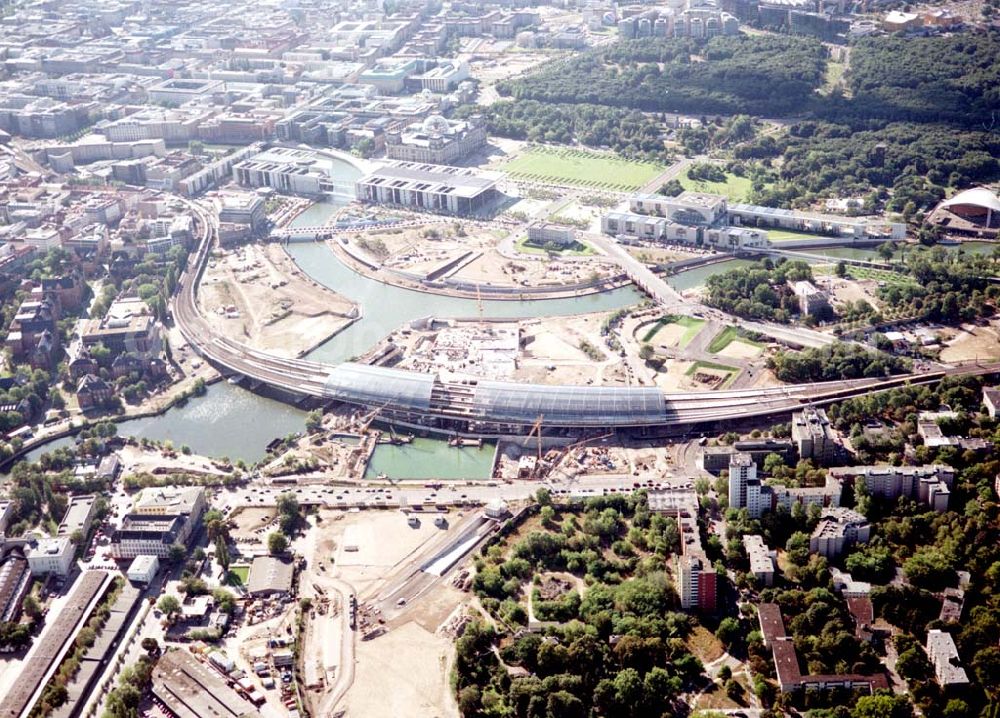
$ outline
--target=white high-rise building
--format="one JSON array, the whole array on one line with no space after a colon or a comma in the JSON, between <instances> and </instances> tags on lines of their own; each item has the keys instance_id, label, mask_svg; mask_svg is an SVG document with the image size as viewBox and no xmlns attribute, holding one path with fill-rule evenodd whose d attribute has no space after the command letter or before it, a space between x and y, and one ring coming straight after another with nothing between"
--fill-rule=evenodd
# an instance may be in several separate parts
<instances>
[{"instance_id":1,"label":"white high-rise building","mask_svg":"<svg viewBox=\"0 0 1000 718\"><path fill-rule=\"evenodd\" d=\"M729 507L738 509L747 507L748 482L757 478L756 465L749 453L734 453L730 459L729 470Z\"/></svg>"}]
</instances>

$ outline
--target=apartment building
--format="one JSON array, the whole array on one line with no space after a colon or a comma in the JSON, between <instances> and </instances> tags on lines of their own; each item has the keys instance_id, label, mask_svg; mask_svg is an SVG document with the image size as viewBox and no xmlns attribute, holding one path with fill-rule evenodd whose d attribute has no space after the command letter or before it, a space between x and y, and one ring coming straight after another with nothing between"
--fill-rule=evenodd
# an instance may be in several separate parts
<instances>
[{"instance_id":1,"label":"apartment building","mask_svg":"<svg viewBox=\"0 0 1000 718\"><path fill-rule=\"evenodd\" d=\"M942 688L969 685L969 680L965 670L962 666L954 640L950 634L939 629L932 629L928 631L925 649L934 668L937 681Z\"/></svg>"},{"instance_id":2,"label":"apartment building","mask_svg":"<svg viewBox=\"0 0 1000 718\"><path fill-rule=\"evenodd\" d=\"M771 552L760 535L753 534L743 536L742 542L749 560L750 573L754 576L759 585L768 587L773 586L775 565Z\"/></svg>"},{"instance_id":3,"label":"apartment building","mask_svg":"<svg viewBox=\"0 0 1000 718\"><path fill-rule=\"evenodd\" d=\"M858 543L867 543L871 535L871 527L866 517L855 511L842 507L822 509L821 517L810 538L810 551L831 560L837 557L848 547Z\"/></svg>"},{"instance_id":4,"label":"apartment building","mask_svg":"<svg viewBox=\"0 0 1000 718\"><path fill-rule=\"evenodd\" d=\"M808 407L801 412L793 414L791 425L791 436L801 459L813 459L818 462L824 462L834 457L838 447L837 438L825 410L821 408Z\"/></svg>"}]
</instances>

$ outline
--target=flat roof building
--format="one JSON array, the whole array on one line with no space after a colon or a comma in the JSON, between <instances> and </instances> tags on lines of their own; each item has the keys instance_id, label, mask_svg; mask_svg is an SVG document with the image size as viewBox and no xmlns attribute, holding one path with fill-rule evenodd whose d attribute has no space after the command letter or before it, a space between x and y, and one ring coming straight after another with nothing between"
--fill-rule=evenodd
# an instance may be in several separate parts
<instances>
[{"instance_id":1,"label":"flat roof building","mask_svg":"<svg viewBox=\"0 0 1000 718\"><path fill-rule=\"evenodd\" d=\"M793 414L791 425L791 433L792 439L796 446L801 459L814 459L821 462L830 459L836 450L837 445L836 436L824 409L809 406L800 412Z\"/></svg>"},{"instance_id":2,"label":"flat roof building","mask_svg":"<svg viewBox=\"0 0 1000 718\"><path fill-rule=\"evenodd\" d=\"M859 513L847 508L837 507L823 509L821 517L810 538L810 551L821 555L828 559L837 558L848 546L858 543L867 543L870 538L871 527L866 517Z\"/></svg>"},{"instance_id":3,"label":"flat roof building","mask_svg":"<svg viewBox=\"0 0 1000 718\"><path fill-rule=\"evenodd\" d=\"M946 687L969 684L969 680L965 670L961 665L957 649L951 634L938 629L930 629L927 634L926 651L935 671L935 677L941 687Z\"/></svg>"},{"instance_id":4,"label":"flat roof building","mask_svg":"<svg viewBox=\"0 0 1000 718\"><path fill-rule=\"evenodd\" d=\"M490 173L479 173L466 169L441 165L393 162L361 178L356 184L356 195L359 200L376 204L393 205L457 215L470 215L485 209L494 204L499 196L496 176Z\"/></svg>"},{"instance_id":5,"label":"flat roof building","mask_svg":"<svg viewBox=\"0 0 1000 718\"><path fill-rule=\"evenodd\" d=\"M748 556L750 567L750 572L761 585L772 586L774 578L774 562L769 549L760 535L743 535L743 544Z\"/></svg>"},{"instance_id":6,"label":"flat roof building","mask_svg":"<svg viewBox=\"0 0 1000 718\"><path fill-rule=\"evenodd\" d=\"M96 495L81 495L69 497L67 509L59 526L57 535L70 537L77 531L85 539L89 531L96 508Z\"/></svg>"},{"instance_id":7,"label":"flat roof building","mask_svg":"<svg viewBox=\"0 0 1000 718\"><path fill-rule=\"evenodd\" d=\"M40 576L51 574L63 577L68 575L73 564L76 550L76 546L68 536L40 538L34 546L29 547L26 556L33 575Z\"/></svg>"},{"instance_id":8,"label":"flat roof building","mask_svg":"<svg viewBox=\"0 0 1000 718\"><path fill-rule=\"evenodd\" d=\"M133 506L134 513L149 515L187 515L200 517L206 509L206 495L204 487L178 487L149 487L141 490L135 499Z\"/></svg>"}]
</instances>

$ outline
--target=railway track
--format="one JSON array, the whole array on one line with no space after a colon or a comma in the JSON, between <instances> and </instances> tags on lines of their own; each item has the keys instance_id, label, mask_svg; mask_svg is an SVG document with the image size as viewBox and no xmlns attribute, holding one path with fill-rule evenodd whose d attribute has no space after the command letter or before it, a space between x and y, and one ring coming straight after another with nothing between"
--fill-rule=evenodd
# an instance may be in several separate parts
<instances>
[{"instance_id":1,"label":"railway track","mask_svg":"<svg viewBox=\"0 0 1000 718\"><path fill-rule=\"evenodd\" d=\"M325 400L336 399L368 408L394 409L382 399L375 405L371 399L371 386L358 386L357 397L344 396L343 388L335 394L329 383L337 367L307 360L277 357L216 334L197 308L197 288L209 257L217 222L213 215L195 202L184 200L196 215L201 232L199 244L180 281L173 303L174 318L185 339L201 357L227 374L238 374L295 395ZM966 363L928 372L894 376L881 379L864 379L752 389L686 393L663 393L664 409L662 416L641 418L621 416L607 422L605 426L622 428L639 425L691 425L785 414L807 405L823 405L867 393L885 391L899 386L935 383L947 376L1000 373L1000 364ZM440 382L434 377L434 403L426 411L428 419L458 422L511 423L510 419L495 419L469 403L475 385ZM592 426L595 422L591 419L572 426ZM537 415L524 422L526 428L537 420ZM579 387L581 392L600 389L596 387ZM517 390L518 384L510 384L512 392ZM413 406L400 407L412 413Z\"/></svg>"}]
</instances>

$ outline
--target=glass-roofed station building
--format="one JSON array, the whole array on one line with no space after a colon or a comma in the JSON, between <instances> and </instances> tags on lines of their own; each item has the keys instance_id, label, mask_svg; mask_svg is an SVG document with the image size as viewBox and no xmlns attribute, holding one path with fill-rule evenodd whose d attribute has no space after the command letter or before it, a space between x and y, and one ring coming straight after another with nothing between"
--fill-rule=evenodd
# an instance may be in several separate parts
<instances>
[{"instance_id":1,"label":"glass-roofed station building","mask_svg":"<svg viewBox=\"0 0 1000 718\"><path fill-rule=\"evenodd\" d=\"M620 428L664 425L667 419L666 399L662 391L652 387L617 387L561 386L473 380L463 383L443 383L435 375L348 363L332 368L326 384L325 398L359 406L380 408L380 417L411 425L442 430L483 434L519 434L543 418L546 429L598 427Z\"/></svg>"}]
</instances>

